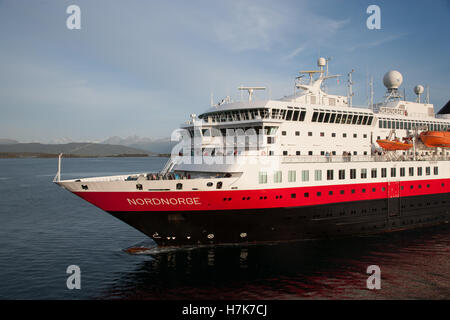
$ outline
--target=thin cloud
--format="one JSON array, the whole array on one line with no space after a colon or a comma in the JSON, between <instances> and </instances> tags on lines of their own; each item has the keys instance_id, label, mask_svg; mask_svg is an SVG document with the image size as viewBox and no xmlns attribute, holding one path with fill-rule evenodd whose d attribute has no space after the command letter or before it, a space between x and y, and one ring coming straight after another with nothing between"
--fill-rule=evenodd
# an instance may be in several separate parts
<instances>
[{"instance_id":1,"label":"thin cloud","mask_svg":"<svg viewBox=\"0 0 450 320\"><path fill-rule=\"evenodd\" d=\"M354 51L358 49L365 49L377 47L383 44L400 39L401 38L408 35L408 33L403 33L401 34L393 35L380 39L372 41L368 43L361 43L349 48L348 51Z\"/></svg>"}]
</instances>

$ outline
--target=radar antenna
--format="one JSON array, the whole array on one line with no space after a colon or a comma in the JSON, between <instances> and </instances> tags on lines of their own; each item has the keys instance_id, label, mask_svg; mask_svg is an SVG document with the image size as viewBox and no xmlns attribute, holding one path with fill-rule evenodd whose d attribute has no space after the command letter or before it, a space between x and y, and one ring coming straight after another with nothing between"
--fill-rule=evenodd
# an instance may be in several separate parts
<instances>
[{"instance_id":1,"label":"radar antenna","mask_svg":"<svg viewBox=\"0 0 450 320\"><path fill-rule=\"evenodd\" d=\"M416 102L420 103L421 99L419 98L421 98L421 94L425 93L424 92L424 87L421 85L416 85L414 88L414 93L417 95Z\"/></svg>"},{"instance_id":2,"label":"radar antenna","mask_svg":"<svg viewBox=\"0 0 450 320\"><path fill-rule=\"evenodd\" d=\"M387 89L387 93L385 97L385 102L389 101L390 100L400 99L405 98L399 93L398 89L400 85L401 85L403 81L403 77L401 73L395 70L392 70L385 74L383 78L383 82L385 86Z\"/></svg>"},{"instance_id":3,"label":"radar antenna","mask_svg":"<svg viewBox=\"0 0 450 320\"><path fill-rule=\"evenodd\" d=\"M244 87L242 86L237 89L239 90L247 90L249 95L248 98L249 103L251 100L252 102L252 98L254 90L264 90L267 88L263 87Z\"/></svg>"}]
</instances>

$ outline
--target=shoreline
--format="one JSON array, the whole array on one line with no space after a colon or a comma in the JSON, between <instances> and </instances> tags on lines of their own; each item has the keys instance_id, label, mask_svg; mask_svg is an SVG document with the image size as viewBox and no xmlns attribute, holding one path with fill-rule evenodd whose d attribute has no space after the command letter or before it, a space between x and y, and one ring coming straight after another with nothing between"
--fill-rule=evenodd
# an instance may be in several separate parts
<instances>
[{"instance_id":1,"label":"shoreline","mask_svg":"<svg viewBox=\"0 0 450 320\"><path fill-rule=\"evenodd\" d=\"M63 158L135 158L140 157L138 158L149 157L167 157L167 154L128 154L106 155L81 155L67 154L63 154ZM58 158L59 154L34 153L30 152L31 153L22 152L24 153L0 153L0 159L12 159L33 158Z\"/></svg>"}]
</instances>

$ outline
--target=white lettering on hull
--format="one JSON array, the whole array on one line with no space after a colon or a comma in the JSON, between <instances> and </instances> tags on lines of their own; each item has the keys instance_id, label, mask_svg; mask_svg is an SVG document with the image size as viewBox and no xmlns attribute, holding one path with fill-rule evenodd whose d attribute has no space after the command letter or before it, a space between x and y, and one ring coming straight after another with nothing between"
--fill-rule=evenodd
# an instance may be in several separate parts
<instances>
[{"instance_id":1,"label":"white lettering on hull","mask_svg":"<svg viewBox=\"0 0 450 320\"><path fill-rule=\"evenodd\" d=\"M187 205L201 205L200 198L197 197L193 198L187 197L189 198L131 198L133 199L127 198L129 205L138 206L150 206L148 205L157 206L163 206L170 205L168 206Z\"/></svg>"}]
</instances>

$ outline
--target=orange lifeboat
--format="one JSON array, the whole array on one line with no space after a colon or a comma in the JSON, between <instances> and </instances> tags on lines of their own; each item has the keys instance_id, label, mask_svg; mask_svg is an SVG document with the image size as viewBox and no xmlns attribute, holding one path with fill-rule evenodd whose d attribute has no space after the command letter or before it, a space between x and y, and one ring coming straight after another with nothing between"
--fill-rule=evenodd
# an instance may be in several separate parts
<instances>
[{"instance_id":1,"label":"orange lifeboat","mask_svg":"<svg viewBox=\"0 0 450 320\"><path fill-rule=\"evenodd\" d=\"M450 131L425 131L420 134L420 138L424 144L428 147L437 147L450 148Z\"/></svg>"},{"instance_id":2,"label":"orange lifeboat","mask_svg":"<svg viewBox=\"0 0 450 320\"><path fill-rule=\"evenodd\" d=\"M376 140L376 141L380 146L382 148L389 151L404 150L408 150L414 146L410 143L405 142L401 142L397 140L394 140L383 139L379 140Z\"/></svg>"}]
</instances>

